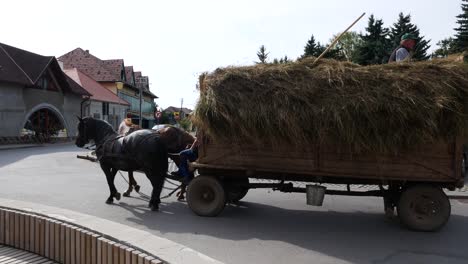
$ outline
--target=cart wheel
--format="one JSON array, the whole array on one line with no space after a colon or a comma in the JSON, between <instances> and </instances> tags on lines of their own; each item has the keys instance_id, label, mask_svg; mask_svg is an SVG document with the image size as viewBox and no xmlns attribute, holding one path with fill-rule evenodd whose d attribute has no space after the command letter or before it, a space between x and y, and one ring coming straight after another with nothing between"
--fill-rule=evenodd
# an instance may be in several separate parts
<instances>
[{"instance_id":1,"label":"cart wheel","mask_svg":"<svg viewBox=\"0 0 468 264\"><path fill-rule=\"evenodd\" d=\"M205 176L198 176L193 179L190 183L188 187L186 199L189 206L194 213L200 216L216 216L224 209L226 202L226 195L224 189L219 180L213 177Z\"/></svg>"},{"instance_id":2,"label":"cart wheel","mask_svg":"<svg viewBox=\"0 0 468 264\"><path fill-rule=\"evenodd\" d=\"M441 188L436 187L429 185L420 184L409 188L404 191L401 196L398 205L398 215L402 224L411 229L417 231L434 231L439 229L446 224L450 216L451 210L450 202L448 198Z\"/></svg>"},{"instance_id":3,"label":"cart wheel","mask_svg":"<svg viewBox=\"0 0 468 264\"><path fill-rule=\"evenodd\" d=\"M237 178L235 179L226 179L224 182L227 195L227 201L235 203L238 202L245 197L249 190L249 189L250 188L246 187L249 183L249 179L247 178Z\"/></svg>"}]
</instances>

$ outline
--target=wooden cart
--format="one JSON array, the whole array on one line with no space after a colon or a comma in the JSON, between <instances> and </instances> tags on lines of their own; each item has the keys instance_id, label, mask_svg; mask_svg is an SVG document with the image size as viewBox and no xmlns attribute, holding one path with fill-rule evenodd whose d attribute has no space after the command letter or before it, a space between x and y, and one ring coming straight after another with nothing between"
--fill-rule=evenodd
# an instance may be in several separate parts
<instances>
[{"instance_id":1,"label":"wooden cart","mask_svg":"<svg viewBox=\"0 0 468 264\"><path fill-rule=\"evenodd\" d=\"M287 147L269 146L263 147L232 144L217 144L203 135L199 152L199 159L191 165L198 170L199 174L188 186L187 200L189 207L199 216L216 216L221 212L227 202L237 202L245 196L250 188L271 188L284 192L299 192L306 193L306 188L294 187L294 182L327 183L343 184L348 185L347 191L325 190L325 194L338 195L367 196L379 196L384 198L384 205L386 213L393 213L395 206L402 223L410 229L424 231L432 231L441 228L447 221L450 215L450 202L442 188L453 190L464 185L464 154L461 142L457 140L424 146L405 153L380 155L376 154L351 154L345 151L339 151L332 145L321 145L311 146L305 151L295 151ZM377 191L353 191L348 187L352 184L364 184L380 186ZM278 180L274 183L249 183L249 179L267 179Z\"/></svg>"}]
</instances>

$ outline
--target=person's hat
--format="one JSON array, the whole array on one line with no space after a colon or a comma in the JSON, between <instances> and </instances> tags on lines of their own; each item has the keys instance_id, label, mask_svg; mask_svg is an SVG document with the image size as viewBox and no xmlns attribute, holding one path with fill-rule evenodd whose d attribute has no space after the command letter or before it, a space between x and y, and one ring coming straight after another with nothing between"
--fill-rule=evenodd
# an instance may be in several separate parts
<instances>
[{"instance_id":1,"label":"person's hat","mask_svg":"<svg viewBox=\"0 0 468 264\"><path fill-rule=\"evenodd\" d=\"M406 33L402 35L401 40L409 40L409 39L413 40L417 40L417 38L414 34L408 33Z\"/></svg>"}]
</instances>

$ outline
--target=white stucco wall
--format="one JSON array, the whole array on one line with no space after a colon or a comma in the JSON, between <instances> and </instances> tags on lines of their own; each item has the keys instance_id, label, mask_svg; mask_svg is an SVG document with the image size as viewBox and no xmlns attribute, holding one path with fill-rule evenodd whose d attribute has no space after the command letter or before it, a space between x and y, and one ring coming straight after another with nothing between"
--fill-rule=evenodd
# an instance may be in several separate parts
<instances>
[{"instance_id":1,"label":"white stucco wall","mask_svg":"<svg viewBox=\"0 0 468 264\"><path fill-rule=\"evenodd\" d=\"M25 106L23 102L23 90L21 86L17 85L4 83L0 83L0 136L9 137L13 137L18 135L18 131L22 128L21 123L25 114L26 110Z\"/></svg>"},{"instance_id":2,"label":"white stucco wall","mask_svg":"<svg viewBox=\"0 0 468 264\"><path fill-rule=\"evenodd\" d=\"M124 118L129 107L127 106L116 104L110 103L109 106L109 116L103 116L102 109L102 102L98 101L92 101L88 104L87 110L85 116L89 116L97 118L108 121L114 128L116 131L123 118Z\"/></svg>"},{"instance_id":3,"label":"white stucco wall","mask_svg":"<svg viewBox=\"0 0 468 264\"><path fill-rule=\"evenodd\" d=\"M75 115L80 115L80 110L81 96L69 93L64 94L61 92L48 91L22 87L24 86L2 83L0 83L0 137L14 137L19 136L22 129L31 114L40 109L49 109L57 115L63 124L67 131L68 136L72 136L76 135L76 129L77 119Z\"/></svg>"}]
</instances>

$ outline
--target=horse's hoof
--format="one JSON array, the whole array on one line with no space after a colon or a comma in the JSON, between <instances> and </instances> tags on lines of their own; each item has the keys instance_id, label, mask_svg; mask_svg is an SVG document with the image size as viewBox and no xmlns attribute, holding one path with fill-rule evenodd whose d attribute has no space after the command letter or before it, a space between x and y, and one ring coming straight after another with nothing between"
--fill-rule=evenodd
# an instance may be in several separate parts
<instances>
[{"instance_id":1,"label":"horse's hoof","mask_svg":"<svg viewBox=\"0 0 468 264\"><path fill-rule=\"evenodd\" d=\"M113 199L111 198L108 199L104 202L107 204L112 204L113 203Z\"/></svg>"},{"instance_id":2,"label":"horse's hoof","mask_svg":"<svg viewBox=\"0 0 468 264\"><path fill-rule=\"evenodd\" d=\"M117 200L120 200L121 199L121 195L118 191L114 196Z\"/></svg>"},{"instance_id":3,"label":"horse's hoof","mask_svg":"<svg viewBox=\"0 0 468 264\"><path fill-rule=\"evenodd\" d=\"M125 197L130 197L130 195L132 192L132 190L130 189L126 190L122 195Z\"/></svg>"},{"instance_id":4,"label":"horse's hoof","mask_svg":"<svg viewBox=\"0 0 468 264\"><path fill-rule=\"evenodd\" d=\"M151 207L151 211L159 211L159 205L152 205Z\"/></svg>"},{"instance_id":5,"label":"horse's hoof","mask_svg":"<svg viewBox=\"0 0 468 264\"><path fill-rule=\"evenodd\" d=\"M139 185L135 185L134 188L137 193L139 193L140 187Z\"/></svg>"}]
</instances>

